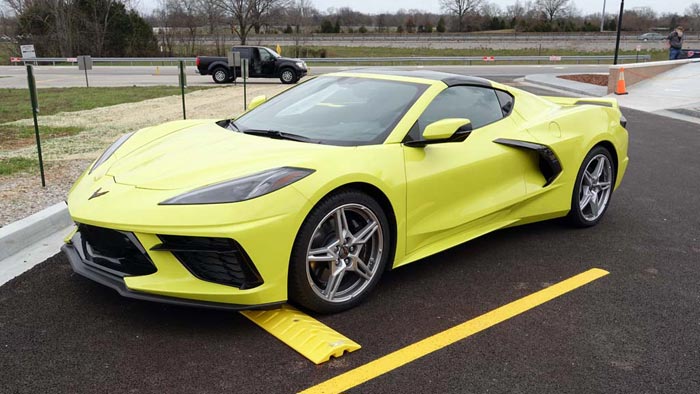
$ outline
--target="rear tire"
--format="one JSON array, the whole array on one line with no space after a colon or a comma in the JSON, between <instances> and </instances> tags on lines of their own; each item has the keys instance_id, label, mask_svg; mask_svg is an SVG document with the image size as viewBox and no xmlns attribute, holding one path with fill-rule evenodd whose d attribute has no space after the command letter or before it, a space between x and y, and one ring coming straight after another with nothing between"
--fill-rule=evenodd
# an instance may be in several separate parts
<instances>
[{"instance_id":1,"label":"rear tire","mask_svg":"<svg viewBox=\"0 0 700 394\"><path fill-rule=\"evenodd\" d=\"M572 196L571 209L568 216L569 222L576 227L590 227L596 225L603 217L609 205L615 183L616 169L610 153L606 148L599 146L590 151L584 159L577 176Z\"/></svg>"},{"instance_id":2,"label":"rear tire","mask_svg":"<svg viewBox=\"0 0 700 394\"><path fill-rule=\"evenodd\" d=\"M218 67L212 71L212 78L215 83L220 84L226 83L231 81L232 76L230 71L223 67Z\"/></svg>"},{"instance_id":3,"label":"rear tire","mask_svg":"<svg viewBox=\"0 0 700 394\"><path fill-rule=\"evenodd\" d=\"M354 307L363 301L378 283L391 255L392 236L386 215L380 205L371 197L358 191L350 190L331 195L320 202L307 216L298 233L292 251L289 273L289 299L310 310L320 313L335 313Z\"/></svg>"}]
</instances>

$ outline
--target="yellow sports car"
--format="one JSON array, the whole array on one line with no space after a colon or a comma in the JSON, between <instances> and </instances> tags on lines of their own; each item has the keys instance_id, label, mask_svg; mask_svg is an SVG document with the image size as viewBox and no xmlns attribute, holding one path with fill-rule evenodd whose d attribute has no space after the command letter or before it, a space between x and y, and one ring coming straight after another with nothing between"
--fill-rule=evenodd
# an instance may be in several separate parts
<instances>
[{"instance_id":1,"label":"yellow sports car","mask_svg":"<svg viewBox=\"0 0 700 394\"><path fill-rule=\"evenodd\" d=\"M265 307L290 300L310 310L328 314L356 306L375 288L383 271L407 264L500 228L566 216L576 226L592 226L600 221L610 204L613 190L618 187L628 164L626 122L614 99L541 97L485 79L427 71L363 71L323 74L272 98L257 97L248 111L233 120L197 120L175 121L122 136L81 176L68 195L68 208L78 228L63 248L75 272L133 298L196 306L239 309Z\"/></svg>"}]
</instances>

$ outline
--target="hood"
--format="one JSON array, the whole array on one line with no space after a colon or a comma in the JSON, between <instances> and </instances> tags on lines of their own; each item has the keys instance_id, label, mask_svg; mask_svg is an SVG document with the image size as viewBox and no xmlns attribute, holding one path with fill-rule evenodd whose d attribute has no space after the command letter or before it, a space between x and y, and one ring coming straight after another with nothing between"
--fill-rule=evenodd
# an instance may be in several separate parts
<instances>
[{"instance_id":1,"label":"hood","mask_svg":"<svg viewBox=\"0 0 700 394\"><path fill-rule=\"evenodd\" d=\"M264 170L285 166L293 166L311 168L309 163L315 163L319 155L329 154L336 148L331 146L281 140L243 134L220 127L213 122L196 125L180 129L157 139L148 141L117 158L105 174L113 177L116 183L135 186L139 188L161 190L191 189L252 174Z\"/></svg>"},{"instance_id":2,"label":"hood","mask_svg":"<svg viewBox=\"0 0 700 394\"><path fill-rule=\"evenodd\" d=\"M304 62L302 59L296 58L281 57L277 60L288 62L294 63L299 62Z\"/></svg>"}]
</instances>

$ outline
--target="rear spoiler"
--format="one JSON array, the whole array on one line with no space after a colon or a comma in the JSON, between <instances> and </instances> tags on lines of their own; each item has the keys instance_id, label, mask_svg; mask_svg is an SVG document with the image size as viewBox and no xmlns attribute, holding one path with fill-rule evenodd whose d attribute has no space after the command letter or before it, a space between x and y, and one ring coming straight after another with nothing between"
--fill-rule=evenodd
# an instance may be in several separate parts
<instances>
[{"instance_id":1,"label":"rear spoiler","mask_svg":"<svg viewBox=\"0 0 700 394\"><path fill-rule=\"evenodd\" d=\"M542 98L559 105L565 106L586 105L595 105L614 108L619 108L617 100L614 98L596 98L592 97L588 98L573 98L563 97L545 96L541 96Z\"/></svg>"}]
</instances>

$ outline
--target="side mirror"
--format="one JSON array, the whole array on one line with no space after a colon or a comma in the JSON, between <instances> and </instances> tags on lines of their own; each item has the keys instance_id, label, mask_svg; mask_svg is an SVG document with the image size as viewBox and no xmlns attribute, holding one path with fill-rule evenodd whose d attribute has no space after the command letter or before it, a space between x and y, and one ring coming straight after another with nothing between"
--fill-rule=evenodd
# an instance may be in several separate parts
<instances>
[{"instance_id":1,"label":"side mirror","mask_svg":"<svg viewBox=\"0 0 700 394\"><path fill-rule=\"evenodd\" d=\"M446 141L460 133L469 133L472 129L470 119L460 118L447 118L431 123L424 129L422 137L426 141Z\"/></svg>"},{"instance_id":2,"label":"side mirror","mask_svg":"<svg viewBox=\"0 0 700 394\"><path fill-rule=\"evenodd\" d=\"M248 106L248 110L251 110L259 106L267 101L267 96L265 95L259 95L261 96L257 96L252 99Z\"/></svg>"}]
</instances>

